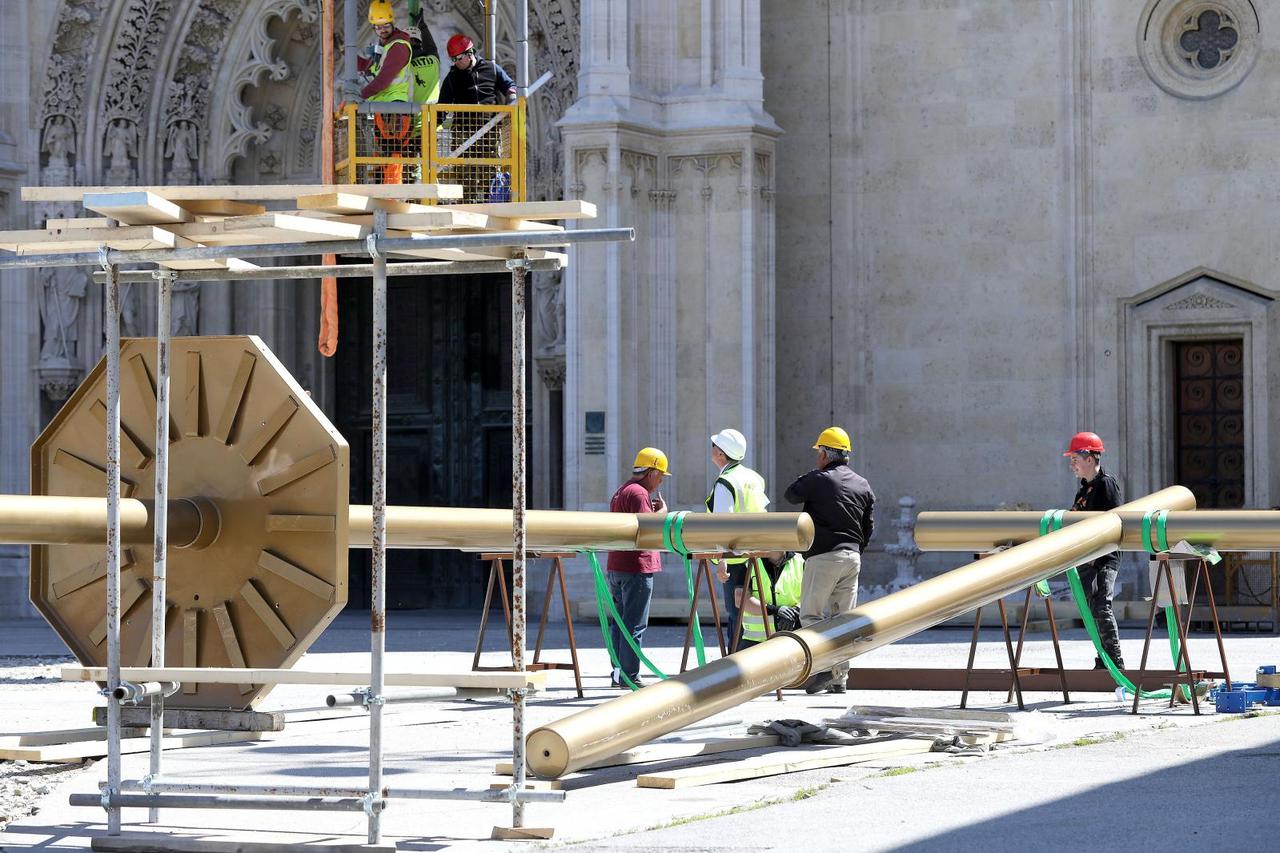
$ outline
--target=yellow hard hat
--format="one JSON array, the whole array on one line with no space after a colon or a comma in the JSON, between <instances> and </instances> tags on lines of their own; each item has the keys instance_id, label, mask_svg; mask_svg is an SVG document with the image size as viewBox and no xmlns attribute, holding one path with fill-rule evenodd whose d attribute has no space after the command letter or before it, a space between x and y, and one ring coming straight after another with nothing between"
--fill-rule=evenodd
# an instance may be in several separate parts
<instances>
[{"instance_id":1,"label":"yellow hard hat","mask_svg":"<svg viewBox=\"0 0 1280 853\"><path fill-rule=\"evenodd\" d=\"M656 469L666 476L670 476L667 457L663 451L652 447L645 447L638 452L634 461L633 470L637 472L647 469Z\"/></svg>"},{"instance_id":2,"label":"yellow hard hat","mask_svg":"<svg viewBox=\"0 0 1280 853\"><path fill-rule=\"evenodd\" d=\"M847 432L839 427L833 426L827 428L821 433L813 447L819 449L824 447L851 452L851 443Z\"/></svg>"},{"instance_id":3,"label":"yellow hard hat","mask_svg":"<svg viewBox=\"0 0 1280 853\"><path fill-rule=\"evenodd\" d=\"M395 19L392 4L389 0L372 0L368 13L368 20L370 24L375 26L379 25L394 24Z\"/></svg>"}]
</instances>

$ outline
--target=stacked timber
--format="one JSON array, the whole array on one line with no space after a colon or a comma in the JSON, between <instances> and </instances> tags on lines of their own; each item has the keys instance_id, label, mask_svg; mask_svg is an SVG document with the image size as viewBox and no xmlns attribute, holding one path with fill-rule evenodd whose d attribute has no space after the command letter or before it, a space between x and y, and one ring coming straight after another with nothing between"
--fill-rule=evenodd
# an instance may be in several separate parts
<instances>
[{"instance_id":1,"label":"stacked timber","mask_svg":"<svg viewBox=\"0 0 1280 853\"><path fill-rule=\"evenodd\" d=\"M313 185L90 187L23 187L22 198L27 201L79 202L90 216L50 219L39 229L0 232L0 249L19 255L93 252L102 247L123 251L192 248L202 246L246 246L279 243L363 240L372 233L375 210L387 213L388 238L409 238L492 232L554 232L564 230L556 221L595 218L595 206L578 200L471 204L454 204L462 195L460 186L443 184L391 184L387 185ZM488 261L510 258L513 247L439 248L394 252L395 257L450 261ZM231 257L227 259L160 261L159 266L172 269L253 269L254 264ZM542 249L521 249L529 259L556 257L555 253Z\"/></svg>"}]
</instances>

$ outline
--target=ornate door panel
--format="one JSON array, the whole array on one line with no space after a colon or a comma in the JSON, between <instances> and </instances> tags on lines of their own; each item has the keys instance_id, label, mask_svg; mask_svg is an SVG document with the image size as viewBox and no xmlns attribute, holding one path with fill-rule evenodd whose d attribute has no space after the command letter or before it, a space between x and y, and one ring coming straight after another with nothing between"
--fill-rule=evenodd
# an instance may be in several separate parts
<instances>
[{"instance_id":1,"label":"ornate door panel","mask_svg":"<svg viewBox=\"0 0 1280 853\"><path fill-rule=\"evenodd\" d=\"M507 275L392 278L389 284L388 421L388 500L391 504L511 507L510 330L510 289ZM340 282L341 338L337 359L336 422L351 446L352 503L369 503L371 392L371 292L367 279ZM389 550L387 598L389 608L474 607L482 602L487 568L474 555L447 551ZM349 603L354 607L369 607L369 551L360 549L351 553Z\"/></svg>"},{"instance_id":2,"label":"ornate door panel","mask_svg":"<svg viewBox=\"0 0 1280 853\"><path fill-rule=\"evenodd\" d=\"M1231 508L1243 506L1245 497L1244 364L1242 339L1178 342L1174 344L1175 460L1176 482L1193 490L1200 508Z\"/></svg>"}]
</instances>

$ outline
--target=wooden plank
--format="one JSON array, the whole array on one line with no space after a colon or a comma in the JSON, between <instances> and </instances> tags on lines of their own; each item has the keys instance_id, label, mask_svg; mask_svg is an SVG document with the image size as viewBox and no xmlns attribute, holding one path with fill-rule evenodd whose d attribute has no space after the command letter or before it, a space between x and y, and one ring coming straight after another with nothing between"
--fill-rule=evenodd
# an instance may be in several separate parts
<instances>
[{"instance_id":1,"label":"wooden plank","mask_svg":"<svg viewBox=\"0 0 1280 853\"><path fill-rule=\"evenodd\" d=\"M162 728L169 729L274 732L283 731L286 727L286 715L283 711L271 712L228 710L178 709L165 707ZM146 706L133 707L125 706L121 708L121 725L142 731L150 729L150 708ZM106 707L98 706L93 709L94 726L106 726Z\"/></svg>"},{"instance_id":2,"label":"wooden plank","mask_svg":"<svg viewBox=\"0 0 1280 853\"><path fill-rule=\"evenodd\" d=\"M0 749L10 749L22 747L33 747L90 741L105 742L107 733L96 724L92 727L26 732L0 735ZM126 727L122 737L129 737L144 733L136 728ZM105 706L99 709L105 712Z\"/></svg>"},{"instance_id":3,"label":"wooden plank","mask_svg":"<svg viewBox=\"0 0 1280 853\"><path fill-rule=\"evenodd\" d=\"M776 746L781 742L777 735L748 735L746 736L711 738L690 741L684 740L646 744L585 766L583 770L669 760ZM513 765L511 761L496 762L495 775L513 775Z\"/></svg>"},{"instance_id":4,"label":"wooden plank","mask_svg":"<svg viewBox=\"0 0 1280 853\"><path fill-rule=\"evenodd\" d=\"M840 747L802 746L722 764L706 765L638 776L637 787L646 788L675 789L764 777L827 767L841 766L885 758L916 754L928 754L931 750L933 741L903 740L890 743L883 741Z\"/></svg>"},{"instance_id":5,"label":"wooden plank","mask_svg":"<svg viewBox=\"0 0 1280 853\"><path fill-rule=\"evenodd\" d=\"M152 225L132 225L97 229L62 229L39 231L33 230L0 232L0 248L20 255L89 252L105 245L112 249L126 251L171 248L178 248L178 237L171 231Z\"/></svg>"},{"instance_id":6,"label":"wooden plank","mask_svg":"<svg viewBox=\"0 0 1280 853\"><path fill-rule=\"evenodd\" d=\"M284 213L272 213L258 216L230 218L215 224L222 228L224 233L257 232L271 235L274 241L278 236L306 241L321 240L353 240L362 239L370 233L370 228L340 218L328 217L314 217Z\"/></svg>"},{"instance_id":7,"label":"wooden plank","mask_svg":"<svg viewBox=\"0 0 1280 853\"><path fill-rule=\"evenodd\" d=\"M490 840L516 841L547 840L553 837L554 828L544 827L512 827L494 826L491 832Z\"/></svg>"},{"instance_id":8,"label":"wooden plank","mask_svg":"<svg viewBox=\"0 0 1280 853\"><path fill-rule=\"evenodd\" d=\"M270 201L293 200L301 196L341 192L390 199L460 199L463 195L462 186L454 184L402 184L374 185L320 184L314 185L281 184L277 185L210 185L99 186L77 187L73 186L23 187L20 193L23 201L79 201L86 195L111 194L131 192L151 193L173 202L198 201Z\"/></svg>"},{"instance_id":9,"label":"wooden plank","mask_svg":"<svg viewBox=\"0 0 1280 853\"><path fill-rule=\"evenodd\" d=\"M91 841L91 850L113 853L295 853L300 849L311 849L311 844L300 844L297 840L284 842L257 841L234 837L196 837L159 832L117 834L117 836L95 835ZM315 844L315 848L323 853L394 853L398 849L395 843L370 844L361 842L331 843L327 838Z\"/></svg>"},{"instance_id":10,"label":"wooden plank","mask_svg":"<svg viewBox=\"0 0 1280 853\"><path fill-rule=\"evenodd\" d=\"M112 220L107 217L76 217L74 218L50 218L45 220L45 230L89 229L112 228Z\"/></svg>"},{"instance_id":11,"label":"wooden plank","mask_svg":"<svg viewBox=\"0 0 1280 853\"><path fill-rule=\"evenodd\" d=\"M34 747L20 747L0 748L0 759L40 762L67 762L102 756L106 754L105 742L93 741L78 742ZM229 731L225 732L195 732L174 734L162 738L161 748L166 750L261 740L267 736L262 732ZM148 752L150 743L149 737L121 738L121 754Z\"/></svg>"},{"instance_id":12,"label":"wooden plank","mask_svg":"<svg viewBox=\"0 0 1280 853\"><path fill-rule=\"evenodd\" d=\"M195 199L183 200L179 206L196 216L237 216L258 215L266 212L266 207L261 204L248 203L220 198L216 199Z\"/></svg>"},{"instance_id":13,"label":"wooden plank","mask_svg":"<svg viewBox=\"0 0 1280 853\"><path fill-rule=\"evenodd\" d=\"M83 193L84 208L118 221L125 225L154 225L190 222L194 219L193 215L171 201L151 191L120 191L96 193Z\"/></svg>"},{"instance_id":14,"label":"wooden plank","mask_svg":"<svg viewBox=\"0 0 1280 853\"><path fill-rule=\"evenodd\" d=\"M130 681L168 681L185 682L191 680L209 684L305 684L329 686L368 686L370 673L353 671L309 671L293 669L218 667L121 667L120 678ZM414 672L386 673L386 686L405 687L450 687L508 689L545 686L548 675L547 671L519 672L497 671L493 672ZM70 665L61 668L61 678L66 681L106 681L106 667L89 667Z\"/></svg>"},{"instance_id":15,"label":"wooden plank","mask_svg":"<svg viewBox=\"0 0 1280 853\"><path fill-rule=\"evenodd\" d=\"M338 192L298 196L297 201L298 209L304 211L315 211L338 214L356 214L371 213L376 210L383 210L389 213L402 214L427 213L433 212L435 208L431 206L388 199L382 199L346 192Z\"/></svg>"},{"instance_id":16,"label":"wooden plank","mask_svg":"<svg viewBox=\"0 0 1280 853\"><path fill-rule=\"evenodd\" d=\"M541 220L593 219L597 216L596 206L592 203L580 200L551 200L543 201L467 204L462 205L452 204L447 206L452 209L514 219Z\"/></svg>"}]
</instances>

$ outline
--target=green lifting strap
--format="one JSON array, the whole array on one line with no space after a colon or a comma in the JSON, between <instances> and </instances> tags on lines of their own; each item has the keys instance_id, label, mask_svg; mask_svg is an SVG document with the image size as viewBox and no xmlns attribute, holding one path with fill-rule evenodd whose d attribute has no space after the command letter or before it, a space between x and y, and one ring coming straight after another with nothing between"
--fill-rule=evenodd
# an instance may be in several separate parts
<instances>
[{"instance_id":1,"label":"green lifting strap","mask_svg":"<svg viewBox=\"0 0 1280 853\"><path fill-rule=\"evenodd\" d=\"M687 511L671 512L665 518L663 528L663 543L665 548L680 555L684 563L689 600L691 609L695 594L697 581L687 547L683 540L683 526L685 519L689 514ZM698 613L693 611L693 637L698 665L703 667L706 663L705 646ZM714 589L708 589L709 595L714 595Z\"/></svg>"},{"instance_id":2,"label":"green lifting strap","mask_svg":"<svg viewBox=\"0 0 1280 853\"><path fill-rule=\"evenodd\" d=\"M1102 646L1096 623L1090 610L1077 567L1070 567L1066 573L1067 579L1087 633L1095 648L1096 653L1116 684L1130 694L1136 692L1136 687L1114 663ZM1041 535L1061 529L1065 510L1048 510L1041 519ZM1172 614L1172 608L1166 608L1166 617L1170 630L1170 640L1175 666L1179 655L1176 620ZM1169 691L1142 691L1141 696L1145 699L1160 699L1169 697ZM1152 513L1148 512L1143 522L1144 543L1149 542L1150 522Z\"/></svg>"},{"instance_id":3,"label":"green lifting strap","mask_svg":"<svg viewBox=\"0 0 1280 853\"><path fill-rule=\"evenodd\" d=\"M620 629L619 633L637 656L638 660L658 678L665 680L667 676L646 657L631 635L629 628L624 625L613 601L604 572L601 568L595 551L587 550L586 554L593 571L598 617L605 644L609 654L612 666L618 670L621 678L631 690L640 689L619 666L617 653L613 646L608 628L608 620L611 619Z\"/></svg>"}]
</instances>

